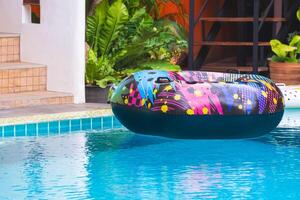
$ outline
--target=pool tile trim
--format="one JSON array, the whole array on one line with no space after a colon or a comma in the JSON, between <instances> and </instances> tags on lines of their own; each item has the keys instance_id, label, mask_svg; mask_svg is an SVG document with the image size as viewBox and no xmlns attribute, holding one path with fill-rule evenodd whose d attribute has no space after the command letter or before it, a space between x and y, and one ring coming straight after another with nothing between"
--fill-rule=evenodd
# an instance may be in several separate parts
<instances>
[{"instance_id":1,"label":"pool tile trim","mask_svg":"<svg viewBox=\"0 0 300 200\"><path fill-rule=\"evenodd\" d=\"M65 133L69 133L83 131L105 131L109 130L122 129L124 128L118 120L114 117L111 109L98 109L96 110L83 111L73 112L69 112L50 114L44 114L25 116L16 117L8 118L0 118L0 138L14 137L25 136L44 136L55 135Z\"/></svg>"},{"instance_id":2,"label":"pool tile trim","mask_svg":"<svg viewBox=\"0 0 300 200\"><path fill-rule=\"evenodd\" d=\"M0 126L0 138L16 137L33 136L46 136L57 135L76 132L85 131L105 131L123 129L125 128L122 125L115 117L111 115L112 116L101 116L84 118L64 119L59 120L38 122L21 124L10 125ZM57 127L53 128L53 123L57 124ZM78 123L71 123L75 121Z\"/></svg>"}]
</instances>

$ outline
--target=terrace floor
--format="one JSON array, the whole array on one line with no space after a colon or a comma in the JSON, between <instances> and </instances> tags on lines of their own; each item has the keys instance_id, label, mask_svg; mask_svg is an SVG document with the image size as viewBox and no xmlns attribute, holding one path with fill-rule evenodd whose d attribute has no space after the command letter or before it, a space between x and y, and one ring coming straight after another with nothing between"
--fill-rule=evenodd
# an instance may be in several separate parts
<instances>
[{"instance_id":1,"label":"terrace floor","mask_svg":"<svg viewBox=\"0 0 300 200\"><path fill-rule=\"evenodd\" d=\"M109 104L95 104L87 103L85 104L76 104L54 105L46 105L30 107L1 110L0 111L0 125L7 125L25 123L37 122L55 120L73 119L74 118L90 117L108 115L112 115L111 108Z\"/></svg>"}]
</instances>

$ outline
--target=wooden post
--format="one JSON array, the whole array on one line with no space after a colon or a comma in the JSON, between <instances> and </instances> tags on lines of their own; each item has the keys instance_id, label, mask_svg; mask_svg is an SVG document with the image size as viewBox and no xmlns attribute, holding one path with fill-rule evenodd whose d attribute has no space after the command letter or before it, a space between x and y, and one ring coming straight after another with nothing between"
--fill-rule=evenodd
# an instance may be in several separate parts
<instances>
[{"instance_id":1,"label":"wooden post","mask_svg":"<svg viewBox=\"0 0 300 200\"><path fill-rule=\"evenodd\" d=\"M253 23L253 63L252 61L253 68L253 73L257 74L258 72L258 61L259 41L259 16L260 4L260 0L254 0L253 11L254 22Z\"/></svg>"},{"instance_id":2,"label":"wooden post","mask_svg":"<svg viewBox=\"0 0 300 200\"><path fill-rule=\"evenodd\" d=\"M194 50L193 52L194 44L194 30L195 25L194 20L194 8L195 4L194 0L190 0L189 11L189 36L188 53L188 66L189 70L193 70L194 66Z\"/></svg>"},{"instance_id":3,"label":"wooden post","mask_svg":"<svg viewBox=\"0 0 300 200\"><path fill-rule=\"evenodd\" d=\"M245 48L243 47L238 47L237 50L237 66L245 66L246 64L246 55ZM237 13L239 18L240 17L245 17L245 0L238 0L237 3L238 9ZM238 23L238 40L239 42L243 42L245 39L245 27L244 23Z\"/></svg>"},{"instance_id":4,"label":"wooden post","mask_svg":"<svg viewBox=\"0 0 300 200\"><path fill-rule=\"evenodd\" d=\"M283 17L283 0L274 0L274 17ZM275 22L274 34L273 32L273 37L276 36L280 29L282 25L282 22L277 22L276 24Z\"/></svg>"}]
</instances>

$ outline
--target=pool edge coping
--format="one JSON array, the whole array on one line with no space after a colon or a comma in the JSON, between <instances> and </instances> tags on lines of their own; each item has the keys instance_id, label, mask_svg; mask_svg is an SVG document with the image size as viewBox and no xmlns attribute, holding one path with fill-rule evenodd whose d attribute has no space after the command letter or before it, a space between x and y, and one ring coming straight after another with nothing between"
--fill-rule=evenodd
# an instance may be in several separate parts
<instances>
[{"instance_id":1,"label":"pool edge coping","mask_svg":"<svg viewBox=\"0 0 300 200\"><path fill-rule=\"evenodd\" d=\"M100 109L90 110L71 112L54 113L50 114L41 114L24 116L16 117L1 118L0 121L0 126L18 125L21 124L36 123L53 121L66 120L78 119L85 118L90 118L99 117L112 116L113 114L112 110L109 108L105 109Z\"/></svg>"}]
</instances>

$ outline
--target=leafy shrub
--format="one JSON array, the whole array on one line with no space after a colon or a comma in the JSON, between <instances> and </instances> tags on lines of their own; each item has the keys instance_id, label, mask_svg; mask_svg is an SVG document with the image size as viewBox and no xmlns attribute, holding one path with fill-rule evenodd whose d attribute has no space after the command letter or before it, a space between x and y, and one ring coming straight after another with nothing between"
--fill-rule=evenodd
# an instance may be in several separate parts
<instances>
[{"instance_id":1,"label":"leafy shrub","mask_svg":"<svg viewBox=\"0 0 300 200\"><path fill-rule=\"evenodd\" d=\"M187 44L184 30L176 23L165 19L161 20L154 20L147 12L145 7L143 7L140 0L114 0L111 5L108 0L103 0L95 9L94 14L87 18L87 24L86 39L89 46L88 56L86 68L86 80L87 84L96 84L101 87L105 87L110 83L116 83L126 76L128 71L132 72L143 69L152 69L149 65L145 67L145 63L157 60L163 63L169 62L177 55L186 50ZM169 64L167 69L172 70L178 70L178 66Z\"/></svg>"},{"instance_id":2,"label":"leafy shrub","mask_svg":"<svg viewBox=\"0 0 300 200\"><path fill-rule=\"evenodd\" d=\"M300 36L295 34L289 43L290 44L284 44L280 42L281 41L275 39L270 42L272 50L275 54L272 58L272 61L277 62L284 62L297 63L300 52Z\"/></svg>"},{"instance_id":3,"label":"leafy shrub","mask_svg":"<svg viewBox=\"0 0 300 200\"><path fill-rule=\"evenodd\" d=\"M275 55L271 58L272 61L277 62L282 62L297 63L299 62L300 48L300 37L299 32L292 32L294 33L290 33L288 39L289 44L284 44L279 41L280 40L274 39L270 41L271 47L272 50ZM299 21L300 21L300 8L299 8L296 13L296 16Z\"/></svg>"}]
</instances>

